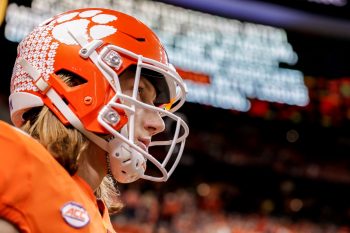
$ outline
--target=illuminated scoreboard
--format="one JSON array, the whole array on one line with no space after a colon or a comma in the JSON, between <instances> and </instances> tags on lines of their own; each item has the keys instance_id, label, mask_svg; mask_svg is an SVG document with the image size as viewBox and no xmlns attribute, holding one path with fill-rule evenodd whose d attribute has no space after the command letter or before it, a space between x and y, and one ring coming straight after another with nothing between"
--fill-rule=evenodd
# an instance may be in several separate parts
<instances>
[{"instance_id":1,"label":"illuminated scoreboard","mask_svg":"<svg viewBox=\"0 0 350 233\"><path fill-rule=\"evenodd\" d=\"M298 56L288 41L287 34L284 29L230 19L187 9L159 2L142 0L114 1L87 1L33 0L31 8L12 4L8 7L5 35L8 40L19 42L33 27L56 13L79 7L103 7L112 8L132 15L149 25L159 36L167 49L170 60L179 70L187 85L189 92L187 101L216 107L241 111L248 111L251 106L250 102L252 98L271 102L284 103L289 105L306 106L309 102L308 90L304 83L304 74L298 70L284 67L292 67L298 60Z\"/></svg>"}]
</instances>

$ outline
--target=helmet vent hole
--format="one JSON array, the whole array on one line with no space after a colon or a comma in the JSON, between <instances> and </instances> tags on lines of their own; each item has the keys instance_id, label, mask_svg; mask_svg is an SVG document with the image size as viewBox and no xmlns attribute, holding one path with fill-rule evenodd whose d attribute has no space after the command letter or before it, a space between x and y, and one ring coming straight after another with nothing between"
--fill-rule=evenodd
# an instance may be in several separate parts
<instances>
[{"instance_id":1,"label":"helmet vent hole","mask_svg":"<svg viewBox=\"0 0 350 233\"><path fill-rule=\"evenodd\" d=\"M79 86L85 83L87 83L87 80L80 76L70 71L68 71L63 69L56 72L56 76L57 75L63 80L66 85L70 87L74 87Z\"/></svg>"},{"instance_id":2,"label":"helmet vent hole","mask_svg":"<svg viewBox=\"0 0 350 233\"><path fill-rule=\"evenodd\" d=\"M67 99L63 97L62 99L65 104L68 105L69 103Z\"/></svg>"},{"instance_id":3,"label":"helmet vent hole","mask_svg":"<svg viewBox=\"0 0 350 233\"><path fill-rule=\"evenodd\" d=\"M133 35L129 34L125 32L119 31L120 32L138 41L139 42L145 42L146 40L146 38L142 37L137 37Z\"/></svg>"},{"instance_id":4,"label":"helmet vent hole","mask_svg":"<svg viewBox=\"0 0 350 233\"><path fill-rule=\"evenodd\" d=\"M127 163L131 161L132 160L128 159L124 161L123 162L123 163Z\"/></svg>"}]
</instances>

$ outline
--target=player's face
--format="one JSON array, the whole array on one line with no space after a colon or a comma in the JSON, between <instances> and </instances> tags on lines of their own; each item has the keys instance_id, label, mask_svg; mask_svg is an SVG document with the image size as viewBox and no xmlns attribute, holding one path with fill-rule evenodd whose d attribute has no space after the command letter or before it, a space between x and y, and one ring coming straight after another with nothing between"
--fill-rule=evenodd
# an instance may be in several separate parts
<instances>
[{"instance_id":1,"label":"player's face","mask_svg":"<svg viewBox=\"0 0 350 233\"><path fill-rule=\"evenodd\" d=\"M139 146L146 151L148 151L148 148L151 141L152 136L164 131L165 127L164 122L159 113L148 109L142 108L136 108L135 117L135 143ZM147 78L141 77L138 90L138 94L137 99L142 102L153 106L156 98L156 92L155 88ZM131 96L133 91L135 78L135 72L131 71L126 71L120 78L120 85L122 90L124 94Z\"/></svg>"}]
</instances>

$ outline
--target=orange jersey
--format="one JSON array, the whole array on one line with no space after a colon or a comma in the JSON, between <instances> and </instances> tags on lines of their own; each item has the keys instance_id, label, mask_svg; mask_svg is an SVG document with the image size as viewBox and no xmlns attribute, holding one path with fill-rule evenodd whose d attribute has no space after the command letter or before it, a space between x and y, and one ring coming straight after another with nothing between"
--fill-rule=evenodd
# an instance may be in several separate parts
<instances>
[{"instance_id":1,"label":"orange jersey","mask_svg":"<svg viewBox=\"0 0 350 233\"><path fill-rule=\"evenodd\" d=\"M29 136L8 124L0 121L0 218L4 219L16 225L21 232L30 233L53 232L88 232L99 233L114 232L107 211L101 214L91 188L79 177L71 177L64 169L41 144Z\"/></svg>"}]
</instances>

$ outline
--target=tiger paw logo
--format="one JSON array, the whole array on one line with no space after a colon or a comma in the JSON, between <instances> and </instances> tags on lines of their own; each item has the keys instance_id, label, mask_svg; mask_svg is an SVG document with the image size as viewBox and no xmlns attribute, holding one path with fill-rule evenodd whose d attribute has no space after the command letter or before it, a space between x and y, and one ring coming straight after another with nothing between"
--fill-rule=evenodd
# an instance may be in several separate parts
<instances>
[{"instance_id":1,"label":"tiger paw logo","mask_svg":"<svg viewBox=\"0 0 350 233\"><path fill-rule=\"evenodd\" d=\"M52 33L54 38L62 43L69 45L76 45L77 43L74 39L69 33L67 29L73 31L82 35L86 38L91 38L96 40L104 38L115 33L118 30L112 26L106 25L111 22L117 20L117 16L106 14L100 13L103 11L97 10L88 10L83 12L74 12L63 15L57 19L57 25L53 28ZM92 26L89 24L93 24Z\"/></svg>"}]
</instances>

